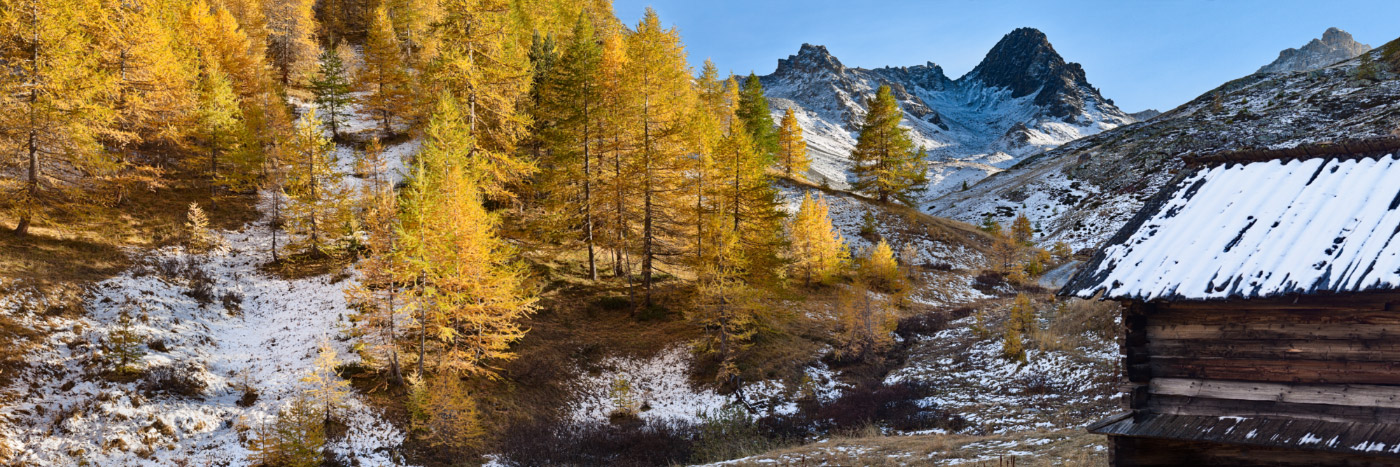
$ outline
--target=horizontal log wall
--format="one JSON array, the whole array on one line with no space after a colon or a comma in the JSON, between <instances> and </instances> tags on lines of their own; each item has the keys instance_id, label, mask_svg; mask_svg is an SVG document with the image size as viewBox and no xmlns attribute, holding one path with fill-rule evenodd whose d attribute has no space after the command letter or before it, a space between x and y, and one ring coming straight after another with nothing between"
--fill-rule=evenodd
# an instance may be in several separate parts
<instances>
[{"instance_id":1,"label":"horizontal log wall","mask_svg":"<svg viewBox=\"0 0 1400 467\"><path fill-rule=\"evenodd\" d=\"M1136 411L1184 415L1247 416L1283 416L1370 423L1400 423L1400 305L1400 294L1351 294L1276 300L1160 303L1137 306L1142 310L1138 342L1125 344L1124 355L1132 357L1124 372L1147 393L1128 405Z\"/></svg>"},{"instance_id":2,"label":"horizontal log wall","mask_svg":"<svg viewBox=\"0 0 1400 467\"><path fill-rule=\"evenodd\" d=\"M1177 440L1118 436L1110 436L1110 462L1116 466L1171 466L1194 465L1268 466L1397 466L1397 459L1316 451L1249 446Z\"/></svg>"}]
</instances>

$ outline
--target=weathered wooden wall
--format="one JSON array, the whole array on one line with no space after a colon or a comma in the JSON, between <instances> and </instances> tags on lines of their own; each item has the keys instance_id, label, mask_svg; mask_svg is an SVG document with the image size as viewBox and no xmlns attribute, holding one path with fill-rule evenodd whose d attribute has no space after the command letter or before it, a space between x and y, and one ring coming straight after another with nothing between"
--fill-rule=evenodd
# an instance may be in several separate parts
<instances>
[{"instance_id":1,"label":"weathered wooden wall","mask_svg":"<svg viewBox=\"0 0 1400 467\"><path fill-rule=\"evenodd\" d=\"M1206 466L1210 465L1229 466L1393 466L1400 465L1400 459L1395 459L1314 451L1213 443L1153 438L1110 436L1110 463L1119 466Z\"/></svg>"},{"instance_id":2,"label":"weathered wooden wall","mask_svg":"<svg viewBox=\"0 0 1400 467\"><path fill-rule=\"evenodd\" d=\"M1186 416L1316 420L1343 424L1329 426L1351 436L1372 426L1400 427L1400 293L1367 293L1263 300L1129 304L1122 315L1126 334L1124 342L1125 404L1138 423L1155 414ZM1284 440L1294 443L1306 433L1291 433L1285 426L1276 433L1280 446L1271 446L1263 435L1254 447L1207 442L1114 436L1116 465L1169 465L1187 461L1214 464L1248 461L1271 465L1315 465L1400 465L1400 458L1371 457L1344 453L1346 447L1299 450L1282 446ZM1400 443L1400 439L1385 439L1385 443Z\"/></svg>"}]
</instances>

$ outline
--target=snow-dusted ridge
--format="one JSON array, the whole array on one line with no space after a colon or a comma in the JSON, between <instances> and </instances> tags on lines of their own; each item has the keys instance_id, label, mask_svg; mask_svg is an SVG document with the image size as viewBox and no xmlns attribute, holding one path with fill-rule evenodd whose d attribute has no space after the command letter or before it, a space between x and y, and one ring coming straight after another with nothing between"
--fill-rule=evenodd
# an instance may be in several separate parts
<instances>
[{"instance_id":1,"label":"snow-dusted ridge","mask_svg":"<svg viewBox=\"0 0 1400 467\"><path fill-rule=\"evenodd\" d=\"M798 54L780 60L777 71L761 78L776 119L792 108L803 130L813 162L807 177L840 189L848 186L849 155L856 142L867 99L872 98L880 85L890 85L905 114L904 125L910 129L915 145L929 149L931 166L930 198L962 188L1052 147L1134 121L1088 84L1079 65L1062 61L1040 32L1025 27L1006 35L975 70L956 80L948 79L937 64L871 69L845 67L823 47L804 44Z\"/></svg>"}]
</instances>

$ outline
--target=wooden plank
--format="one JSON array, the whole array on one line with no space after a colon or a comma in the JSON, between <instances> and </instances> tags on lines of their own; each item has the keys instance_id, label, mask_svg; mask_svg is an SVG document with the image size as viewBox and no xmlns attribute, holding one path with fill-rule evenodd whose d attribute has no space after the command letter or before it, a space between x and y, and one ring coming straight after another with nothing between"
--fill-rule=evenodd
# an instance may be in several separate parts
<instances>
[{"instance_id":1,"label":"wooden plank","mask_svg":"<svg viewBox=\"0 0 1400 467\"><path fill-rule=\"evenodd\" d=\"M1305 295L1291 295L1287 297L1243 300L1237 299L1227 300L1156 302L1158 312L1167 312L1181 310L1209 310L1280 309L1284 310L1295 309L1339 309L1369 307L1387 303L1400 303L1400 292L1388 291L1378 291L1376 292L1342 293L1321 293Z\"/></svg>"},{"instance_id":2,"label":"wooden plank","mask_svg":"<svg viewBox=\"0 0 1400 467\"><path fill-rule=\"evenodd\" d=\"M1148 317L1148 325L1193 324L1228 324L1248 322L1259 323L1357 324L1380 325L1393 325L1400 324L1400 312L1380 310L1379 303L1375 309L1355 309L1351 308L1286 310L1273 309L1261 310L1237 309L1202 310L1178 310L1170 312L1161 312Z\"/></svg>"},{"instance_id":3,"label":"wooden plank","mask_svg":"<svg viewBox=\"0 0 1400 467\"><path fill-rule=\"evenodd\" d=\"M1176 325L1150 325L1146 327L1148 340L1197 339L1256 340L1269 339L1314 340L1338 339L1343 340L1375 340L1400 338L1400 325L1311 324L1288 324L1244 322L1235 324L1213 325L1184 324Z\"/></svg>"},{"instance_id":4,"label":"wooden plank","mask_svg":"<svg viewBox=\"0 0 1400 467\"><path fill-rule=\"evenodd\" d=\"M1267 401L1302 404L1322 404L1389 408L1400 409L1400 386L1344 384L1308 384L1274 383L1218 380L1205 380L1178 378L1154 378L1150 384L1151 394L1204 398Z\"/></svg>"},{"instance_id":5,"label":"wooden plank","mask_svg":"<svg viewBox=\"0 0 1400 467\"><path fill-rule=\"evenodd\" d=\"M1400 384L1400 362L1315 361L1311 360L1288 361L1255 359L1220 359L1163 357L1153 356L1150 364L1152 377L1156 377L1303 383L1392 384Z\"/></svg>"},{"instance_id":6,"label":"wooden plank","mask_svg":"<svg viewBox=\"0 0 1400 467\"><path fill-rule=\"evenodd\" d=\"M1122 436L1109 436L1109 452L1110 462L1115 466L1170 466L1193 465L1268 466L1400 466L1400 460L1383 457L1320 451L1184 440Z\"/></svg>"},{"instance_id":7,"label":"wooden plank","mask_svg":"<svg viewBox=\"0 0 1400 467\"><path fill-rule=\"evenodd\" d=\"M1400 409L1322 404L1301 404L1270 401L1218 399L1159 394L1155 394L1149 399L1147 411L1158 414L1217 417L1232 417L1307 420L1342 423L1385 424L1391 425L1400 424Z\"/></svg>"},{"instance_id":8,"label":"wooden plank","mask_svg":"<svg viewBox=\"0 0 1400 467\"><path fill-rule=\"evenodd\" d=\"M1192 339L1159 339L1149 341L1145 353L1165 357L1202 357L1246 359L1377 361L1400 361L1400 340L1335 340L1270 339L1226 340Z\"/></svg>"}]
</instances>

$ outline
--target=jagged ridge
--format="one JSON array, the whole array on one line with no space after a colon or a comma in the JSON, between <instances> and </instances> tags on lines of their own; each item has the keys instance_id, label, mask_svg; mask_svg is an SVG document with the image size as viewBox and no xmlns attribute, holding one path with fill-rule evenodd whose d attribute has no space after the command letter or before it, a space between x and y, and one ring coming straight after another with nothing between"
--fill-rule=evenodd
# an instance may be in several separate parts
<instances>
[{"instance_id":1,"label":"jagged ridge","mask_svg":"<svg viewBox=\"0 0 1400 467\"><path fill-rule=\"evenodd\" d=\"M1081 65L1064 61L1041 31L1023 27L1004 36L974 70L954 81L936 64L871 69L846 67L823 46L804 44L796 54L778 61L777 71L761 78L777 114L791 108L797 113L814 155L814 168L808 177L840 187L845 185L850 151L854 146L857 128L865 113L865 103L880 85L889 85L906 114L905 124L913 130L915 143L929 149L933 164L931 195L946 193L1017 163L1024 158L1075 139L1134 121L1088 83Z\"/></svg>"}]
</instances>

